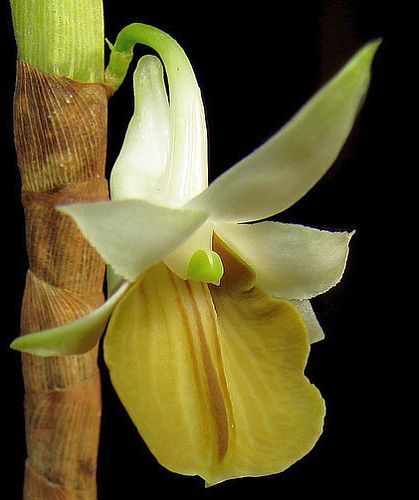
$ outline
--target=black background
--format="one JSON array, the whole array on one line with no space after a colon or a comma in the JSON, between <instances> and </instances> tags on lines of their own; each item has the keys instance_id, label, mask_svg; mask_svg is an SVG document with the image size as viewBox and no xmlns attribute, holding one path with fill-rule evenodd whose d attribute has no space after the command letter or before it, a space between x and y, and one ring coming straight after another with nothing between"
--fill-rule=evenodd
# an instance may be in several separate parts
<instances>
[{"instance_id":1,"label":"black background","mask_svg":"<svg viewBox=\"0 0 419 500\"><path fill-rule=\"evenodd\" d=\"M201 479L177 476L159 466L139 437L112 389L103 362L103 418L98 477L100 500L136 499L172 494L184 498L223 499L246 493L264 498L271 492L300 498L300 494L321 495L375 491L378 482L388 481L376 467L391 440L391 433L382 434L386 405L378 381L381 368L376 346L381 342L371 317L364 316L379 264L374 256L380 230L380 212L385 186L374 176L384 159L390 80L391 42L387 32L390 18L383 9L382 2L341 0L331 1L314 1L238 3L176 3L176 7L143 2L105 1L106 35L111 41L125 24L137 21L153 24L168 32L178 40L190 58L202 90L208 117L211 179L218 175L260 144L289 119L296 110L366 42L377 37L385 38L374 63L371 89L351 135L335 165L309 194L280 216L280 220L333 230L356 230L345 277L338 286L313 301L320 320L326 332L326 340L313 346L307 369L308 376L321 390L328 407L324 433L313 451L285 472L274 476L230 481L206 490ZM1 364L3 371L3 413L6 418L5 464L1 472L10 488L9 499L20 499L25 453L22 403L23 391L18 354L8 350L8 344L18 334L20 305L27 262L25 257L23 218L19 197L20 185L14 152L11 122L16 53L7 1L0 6L2 59L0 104L3 247L2 287L4 292ZM108 169L117 156L132 109L130 78L111 100L108 157ZM136 49L138 55L144 53L144 47Z\"/></svg>"}]
</instances>

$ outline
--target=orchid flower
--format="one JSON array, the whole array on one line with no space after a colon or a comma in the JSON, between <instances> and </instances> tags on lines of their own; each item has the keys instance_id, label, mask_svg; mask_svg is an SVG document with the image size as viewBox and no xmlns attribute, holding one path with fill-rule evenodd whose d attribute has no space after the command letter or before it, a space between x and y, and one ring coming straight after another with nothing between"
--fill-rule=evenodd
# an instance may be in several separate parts
<instances>
[{"instance_id":1,"label":"orchid flower","mask_svg":"<svg viewBox=\"0 0 419 500\"><path fill-rule=\"evenodd\" d=\"M277 222L256 222L282 212L302 198L334 162L350 131L369 84L370 66L379 42L367 43L278 133L208 186L206 125L201 95L190 63L180 46L165 33L144 25L131 25L130 29L142 33L142 40L158 52L166 69L169 91L167 96L162 63L154 55L141 57L134 75L135 108L120 154L111 173L111 201L68 205L57 208L71 217L108 265L109 299L99 309L73 323L16 339L11 346L22 351L44 356L82 353L96 345L110 317L104 342L105 359L116 391L147 445L160 463L172 471L188 475L200 475L210 485L235 477L266 475L282 471L309 452L322 432L325 407L320 393L304 375L310 344L324 337L309 300L338 284L344 271L351 233L333 232Z\"/></svg>"}]
</instances>

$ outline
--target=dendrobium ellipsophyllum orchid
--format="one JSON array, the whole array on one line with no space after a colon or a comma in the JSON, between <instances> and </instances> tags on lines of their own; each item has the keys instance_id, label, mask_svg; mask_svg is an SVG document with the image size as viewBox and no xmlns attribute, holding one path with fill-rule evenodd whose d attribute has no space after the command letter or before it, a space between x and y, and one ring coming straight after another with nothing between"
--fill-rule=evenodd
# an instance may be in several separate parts
<instances>
[{"instance_id":1,"label":"dendrobium ellipsophyllum orchid","mask_svg":"<svg viewBox=\"0 0 419 500\"><path fill-rule=\"evenodd\" d=\"M165 66L170 90L169 103L160 59L150 55L141 58L134 76L135 110L111 176L111 202L69 205L58 209L69 215L108 264L110 299L93 313L70 324L14 340L14 348L40 355L76 354L94 347L111 315L104 343L105 357L115 389L148 446L161 464L178 473L202 476L209 485L235 477L266 475L284 470L308 452L321 434L325 408L319 391L303 376L310 344L324 337L308 300L332 287L340 280L345 267L351 234L332 232L276 222L254 222L277 214L294 204L323 176L338 154L349 133L368 86L371 61L379 43L373 41L358 52L341 71L310 100L280 132L208 186L206 125L201 95L192 69L182 49L168 35L146 25L129 26L159 53Z\"/></svg>"}]
</instances>

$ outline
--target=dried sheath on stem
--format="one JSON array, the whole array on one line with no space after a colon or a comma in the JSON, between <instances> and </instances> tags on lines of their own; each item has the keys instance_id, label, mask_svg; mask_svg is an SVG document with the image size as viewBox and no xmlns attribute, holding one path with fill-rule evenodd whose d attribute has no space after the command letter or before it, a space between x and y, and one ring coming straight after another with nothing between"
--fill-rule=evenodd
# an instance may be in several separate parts
<instances>
[{"instance_id":1,"label":"dried sheath on stem","mask_svg":"<svg viewBox=\"0 0 419 500\"><path fill-rule=\"evenodd\" d=\"M103 72L102 3L97 0L84 0L75 3L64 0L11 0L14 23L19 52L14 108L15 141L22 184L22 201L24 205L29 266L22 308L21 333L25 334L64 324L93 310L103 302L104 265L95 250L86 242L73 222L55 210L55 205L108 199L108 188L104 176L107 130L107 92L104 85L94 83ZM27 355L22 357L25 392L25 411L27 450L28 455L25 473L24 496L25 500L74 499L96 499L96 464L101 412L100 382L96 349L84 355L44 358ZM88 60L93 49L92 64ZM94 25L93 17L97 19L98 26ZM84 52L82 42L87 44Z\"/></svg>"},{"instance_id":2,"label":"dried sheath on stem","mask_svg":"<svg viewBox=\"0 0 419 500\"><path fill-rule=\"evenodd\" d=\"M53 206L80 201L93 201L106 199L108 195L107 183L104 178L107 96L103 86L91 84L79 84L66 79L48 76L23 63L19 63L15 99L15 139L22 184L22 199L25 210L27 246L30 268L27 278L22 310L22 335L66 323L96 308L103 300L103 284L104 268L99 256L84 239L74 223L68 218L55 210ZM87 492L79 498L95 498L95 474L100 412L100 384L95 351L85 355L45 359L23 354L23 368L26 392L25 403L28 455L25 491L26 498L74 498L61 492L53 497L48 490L74 490Z\"/></svg>"}]
</instances>

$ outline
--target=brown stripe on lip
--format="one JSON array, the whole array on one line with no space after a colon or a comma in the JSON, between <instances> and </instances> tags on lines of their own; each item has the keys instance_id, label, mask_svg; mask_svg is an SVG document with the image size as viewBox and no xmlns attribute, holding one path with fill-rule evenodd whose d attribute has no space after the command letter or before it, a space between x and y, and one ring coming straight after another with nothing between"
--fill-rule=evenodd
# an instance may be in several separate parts
<instances>
[{"instance_id":1,"label":"brown stripe on lip","mask_svg":"<svg viewBox=\"0 0 419 500\"><path fill-rule=\"evenodd\" d=\"M174 292L174 297L178 306L179 311L182 319L182 323L186 333L189 350L191 354L191 363L194 376L196 383L200 386L199 388L202 392L202 384L201 379L199 374L199 370L196 349L194 348L193 329L189 318L186 310L183 304L180 291L179 292L177 283L178 279L169 269L166 269L173 287ZM199 403L201 414L205 413L205 406L200 398Z\"/></svg>"},{"instance_id":2,"label":"brown stripe on lip","mask_svg":"<svg viewBox=\"0 0 419 500\"><path fill-rule=\"evenodd\" d=\"M194 292L189 281L184 281L190 297L199 344L210 396L210 400L211 416L214 423L217 439L217 449L216 456L219 463L223 460L228 450L229 440L229 425L226 405L218 374L213 362L202 321L198 303L197 303ZM212 330L216 329L216 325L212 325ZM209 334L214 334L214 331Z\"/></svg>"}]
</instances>

